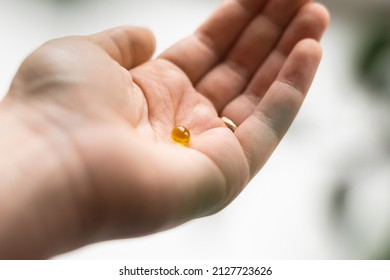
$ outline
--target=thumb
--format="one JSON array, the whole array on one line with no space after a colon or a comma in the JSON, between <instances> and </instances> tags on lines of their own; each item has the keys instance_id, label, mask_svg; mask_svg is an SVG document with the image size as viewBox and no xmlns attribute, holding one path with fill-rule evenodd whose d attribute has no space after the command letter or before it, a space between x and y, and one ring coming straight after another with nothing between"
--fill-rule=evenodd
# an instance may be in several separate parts
<instances>
[{"instance_id":1,"label":"thumb","mask_svg":"<svg viewBox=\"0 0 390 280\"><path fill-rule=\"evenodd\" d=\"M145 28L135 27L127 27L118 27L88 36L86 38L104 50L116 61L122 66L127 69L133 68L147 61L153 55L156 45L154 36L151 31Z\"/></svg>"}]
</instances>

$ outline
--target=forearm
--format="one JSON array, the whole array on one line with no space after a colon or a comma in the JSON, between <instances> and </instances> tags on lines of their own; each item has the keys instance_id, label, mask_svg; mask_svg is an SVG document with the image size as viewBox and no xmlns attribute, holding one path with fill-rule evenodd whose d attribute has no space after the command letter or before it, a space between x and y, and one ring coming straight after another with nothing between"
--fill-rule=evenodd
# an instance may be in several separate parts
<instances>
[{"instance_id":1,"label":"forearm","mask_svg":"<svg viewBox=\"0 0 390 280\"><path fill-rule=\"evenodd\" d=\"M72 181L74 177L69 176L77 167L72 160L72 153L64 141L67 141L54 129L49 129L38 114L31 114L27 109L21 115L17 106L7 104L3 101L0 105L0 225L0 259L28 259L45 258L80 245L73 243L82 236L79 213L79 206L69 207L71 203L76 203L72 192L80 182ZM73 186L64 191L64 184Z\"/></svg>"}]
</instances>

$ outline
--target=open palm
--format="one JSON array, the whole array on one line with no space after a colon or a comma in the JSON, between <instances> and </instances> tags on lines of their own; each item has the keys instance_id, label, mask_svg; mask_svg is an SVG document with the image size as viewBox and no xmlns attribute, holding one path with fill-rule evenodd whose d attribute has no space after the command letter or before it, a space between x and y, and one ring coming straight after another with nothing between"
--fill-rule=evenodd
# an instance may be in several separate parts
<instances>
[{"instance_id":1,"label":"open palm","mask_svg":"<svg viewBox=\"0 0 390 280\"><path fill-rule=\"evenodd\" d=\"M100 227L91 239L96 240L118 237L142 235L174 226L193 218L215 213L234 199L266 162L294 119L309 88L320 60L321 52L318 42L327 26L328 16L325 8L308 0L228 0L191 36L175 45L153 60L147 61L153 50L153 42L148 31L134 28L118 28L87 37L64 38L47 43L26 60L15 79L11 92L21 86L42 93L44 101L30 102L66 132L79 160L78 183L66 188L77 195L74 204L78 205L81 219L92 220ZM181 124L191 131L191 141L186 147L173 143L170 136L172 128ZM220 120L223 115L239 125L234 133ZM53 78L38 85L30 81L43 80L42 76ZM55 111L48 110L47 101L60 109ZM43 58L51 63L35 65ZM28 76L33 67L36 77Z\"/></svg>"}]
</instances>

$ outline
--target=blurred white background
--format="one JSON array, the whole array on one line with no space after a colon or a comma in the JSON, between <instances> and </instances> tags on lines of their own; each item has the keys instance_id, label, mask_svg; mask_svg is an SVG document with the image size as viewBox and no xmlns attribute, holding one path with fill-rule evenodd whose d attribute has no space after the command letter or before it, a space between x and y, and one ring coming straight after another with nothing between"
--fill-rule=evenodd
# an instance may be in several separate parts
<instances>
[{"instance_id":1,"label":"blurred white background","mask_svg":"<svg viewBox=\"0 0 390 280\"><path fill-rule=\"evenodd\" d=\"M59 259L321 259L390 258L390 92L390 46L382 42L389 42L390 12L390 0L365 1L355 0L326 0L332 15L332 23L323 41L324 53L323 62L303 108L288 134L265 167L232 204L217 215L190 222L175 229L142 238L106 242L89 246L57 257ZM112 1L94 0L0 0L0 97L6 93L10 82L21 61L34 49L47 40L60 36L92 33L118 25L145 25L154 31L158 42L158 52L191 33L219 4L221 0L116 0Z\"/></svg>"}]
</instances>

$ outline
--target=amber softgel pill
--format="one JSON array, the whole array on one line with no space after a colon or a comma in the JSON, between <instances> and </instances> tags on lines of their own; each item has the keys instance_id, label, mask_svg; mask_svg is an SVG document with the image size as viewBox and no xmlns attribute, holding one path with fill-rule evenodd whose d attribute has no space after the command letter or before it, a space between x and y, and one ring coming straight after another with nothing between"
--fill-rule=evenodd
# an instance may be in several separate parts
<instances>
[{"instance_id":1,"label":"amber softgel pill","mask_svg":"<svg viewBox=\"0 0 390 280\"><path fill-rule=\"evenodd\" d=\"M177 126L173 128L171 133L171 137L174 142L181 145L185 145L189 143L190 139L190 132L186 127L182 126Z\"/></svg>"}]
</instances>

